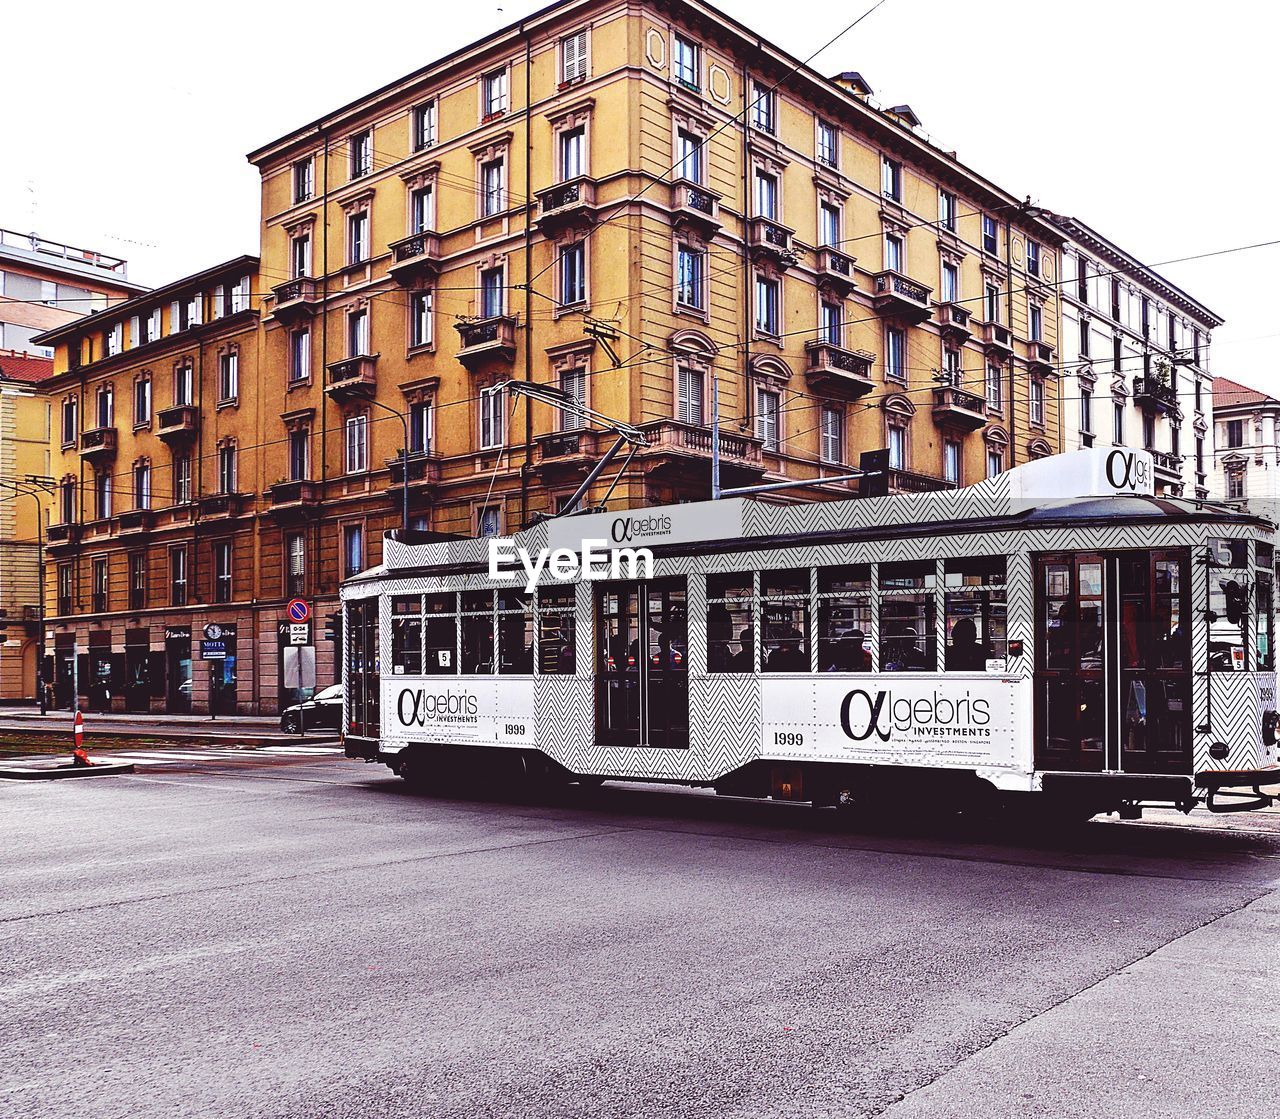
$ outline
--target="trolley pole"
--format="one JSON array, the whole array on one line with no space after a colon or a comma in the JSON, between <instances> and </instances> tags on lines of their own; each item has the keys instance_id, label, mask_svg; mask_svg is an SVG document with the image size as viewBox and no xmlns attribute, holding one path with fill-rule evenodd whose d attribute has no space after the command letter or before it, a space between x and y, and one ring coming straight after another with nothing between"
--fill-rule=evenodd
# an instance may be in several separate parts
<instances>
[{"instance_id":1,"label":"trolley pole","mask_svg":"<svg viewBox=\"0 0 1280 1119\"><path fill-rule=\"evenodd\" d=\"M711 492L712 500L719 500L721 496L720 453L720 424L718 394L718 380L713 369L712 380L712 414L711 437L711 456L712 478Z\"/></svg>"}]
</instances>

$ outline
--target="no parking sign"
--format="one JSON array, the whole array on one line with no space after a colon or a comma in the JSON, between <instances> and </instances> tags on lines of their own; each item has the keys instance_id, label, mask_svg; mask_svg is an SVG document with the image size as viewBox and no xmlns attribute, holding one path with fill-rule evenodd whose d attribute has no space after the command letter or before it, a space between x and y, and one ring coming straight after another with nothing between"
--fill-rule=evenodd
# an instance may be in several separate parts
<instances>
[{"instance_id":1,"label":"no parking sign","mask_svg":"<svg viewBox=\"0 0 1280 1119\"><path fill-rule=\"evenodd\" d=\"M288 603L286 609L289 620L294 623L305 623L310 619L311 611L309 604L301 598L293 598Z\"/></svg>"}]
</instances>

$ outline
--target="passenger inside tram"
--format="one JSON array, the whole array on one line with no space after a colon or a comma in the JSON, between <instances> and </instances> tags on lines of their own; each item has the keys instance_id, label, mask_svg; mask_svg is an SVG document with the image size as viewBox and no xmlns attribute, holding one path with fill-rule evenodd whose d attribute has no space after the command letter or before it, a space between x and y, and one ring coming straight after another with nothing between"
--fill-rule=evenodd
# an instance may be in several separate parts
<instances>
[{"instance_id":1,"label":"passenger inside tram","mask_svg":"<svg viewBox=\"0 0 1280 1119\"><path fill-rule=\"evenodd\" d=\"M970 618L961 618L952 626L951 639L946 651L946 671L985 671L987 649L978 641L976 624Z\"/></svg>"},{"instance_id":2,"label":"passenger inside tram","mask_svg":"<svg viewBox=\"0 0 1280 1119\"><path fill-rule=\"evenodd\" d=\"M739 652L733 657L733 667L736 672L754 672L754 629L750 625L742 629L739 634Z\"/></svg>"}]
</instances>

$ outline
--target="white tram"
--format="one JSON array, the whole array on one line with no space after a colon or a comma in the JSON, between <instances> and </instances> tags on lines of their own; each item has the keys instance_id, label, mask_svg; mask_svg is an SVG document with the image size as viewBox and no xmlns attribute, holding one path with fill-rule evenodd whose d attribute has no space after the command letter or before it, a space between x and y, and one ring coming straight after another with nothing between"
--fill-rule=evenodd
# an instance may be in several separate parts
<instances>
[{"instance_id":1,"label":"white tram","mask_svg":"<svg viewBox=\"0 0 1280 1119\"><path fill-rule=\"evenodd\" d=\"M1088 450L1041 460L961 490L805 504L776 504L744 498L552 519L501 542L529 550L649 548L652 573L559 582L544 570L531 594L520 571L511 582L490 577L490 540L387 536L384 563L344 585L345 752L421 780L466 761L478 774L519 772L592 782L608 778L708 785L723 793L835 804L896 793L964 802L1001 799L1082 816L1160 804L1228 811L1265 806L1277 767L1273 594L1275 525L1259 517L1219 505L1152 496L1152 457L1141 451Z\"/></svg>"}]
</instances>

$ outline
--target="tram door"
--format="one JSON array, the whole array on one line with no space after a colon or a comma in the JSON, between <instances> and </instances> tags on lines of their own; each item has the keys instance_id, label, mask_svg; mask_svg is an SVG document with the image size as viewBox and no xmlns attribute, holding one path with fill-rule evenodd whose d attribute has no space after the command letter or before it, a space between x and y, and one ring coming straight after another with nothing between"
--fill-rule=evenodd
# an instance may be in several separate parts
<instances>
[{"instance_id":1,"label":"tram door","mask_svg":"<svg viewBox=\"0 0 1280 1119\"><path fill-rule=\"evenodd\" d=\"M686 582L684 576L669 579L596 585L596 659L595 672L597 740L600 744L683 748L688 746L687 623Z\"/></svg>"},{"instance_id":2,"label":"tram door","mask_svg":"<svg viewBox=\"0 0 1280 1119\"><path fill-rule=\"evenodd\" d=\"M1041 769L1146 773L1189 772L1191 767L1189 598L1190 582L1189 553L1184 549L1096 554L1080 553L1040 557L1037 562L1036 744L1035 765Z\"/></svg>"}]
</instances>

